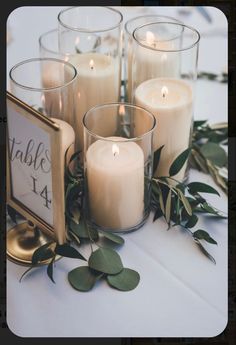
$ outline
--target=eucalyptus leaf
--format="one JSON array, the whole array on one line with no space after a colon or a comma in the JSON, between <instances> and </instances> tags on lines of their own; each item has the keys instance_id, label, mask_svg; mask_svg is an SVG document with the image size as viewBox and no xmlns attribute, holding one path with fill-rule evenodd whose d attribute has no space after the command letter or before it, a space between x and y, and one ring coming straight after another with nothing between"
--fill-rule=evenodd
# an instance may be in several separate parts
<instances>
[{"instance_id":1,"label":"eucalyptus leaf","mask_svg":"<svg viewBox=\"0 0 236 345\"><path fill-rule=\"evenodd\" d=\"M187 214L191 216L192 214L192 208L188 200L183 193L179 190L178 192L183 205L187 213Z\"/></svg>"},{"instance_id":2,"label":"eucalyptus leaf","mask_svg":"<svg viewBox=\"0 0 236 345\"><path fill-rule=\"evenodd\" d=\"M163 199L162 192L160 192L159 197L159 201L161 210L163 214L164 216L165 214L164 202Z\"/></svg>"},{"instance_id":3,"label":"eucalyptus leaf","mask_svg":"<svg viewBox=\"0 0 236 345\"><path fill-rule=\"evenodd\" d=\"M196 243L203 254L215 264L216 264L216 262L213 256L207 252L207 251L203 246L198 239L195 239L195 243Z\"/></svg>"},{"instance_id":4,"label":"eucalyptus leaf","mask_svg":"<svg viewBox=\"0 0 236 345\"><path fill-rule=\"evenodd\" d=\"M109 284L110 285L115 288L122 291L129 291L135 289L139 283L140 279L140 277L139 273L131 269L127 268L123 268L123 270L119 273L115 275L107 275L107 280Z\"/></svg>"},{"instance_id":5,"label":"eucalyptus leaf","mask_svg":"<svg viewBox=\"0 0 236 345\"><path fill-rule=\"evenodd\" d=\"M179 155L177 157L171 165L169 171L169 175L172 176L176 175L179 172L186 162L189 156L191 149L192 148L188 148Z\"/></svg>"},{"instance_id":6,"label":"eucalyptus leaf","mask_svg":"<svg viewBox=\"0 0 236 345\"><path fill-rule=\"evenodd\" d=\"M30 266L22 275L20 278L19 282L21 282L24 276L34 268L34 266Z\"/></svg>"},{"instance_id":7,"label":"eucalyptus leaf","mask_svg":"<svg viewBox=\"0 0 236 345\"><path fill-rule=\"evenodd\" d=\"M194 214L192 214L192 215L187 222L185 226L188 228L192 228L196 225L198 221L198 217Z\"/></svg>"},{"instance_id":8,"label":"eucalyptus leaf","mask_svg":"<svg viewBox=\"0 0 236 345\"><path fill-rule=\"evenodd\" d=\"M124 244L124 239L116 234L106 231L99 230L100 233L106 238L115 243L120 245Z\"/></svg>"},{"instance_id":9,"label":"eucalyptus leaf","mask_svg":"<svg viewBox=\"0 0 236 345\"><path fill-rule=\"evenodd\" d=\"M48 260L48 259L53 257L54 255L53 251L49 248L53 242L54 241L51 241L41 246L35 250L32 256L32 257L31 261L33 266L34 266L41 262L41 261Z\"/></svg>"},{"instance_id":10,"label":"eucalyptus leaf","mask_svg":"<svg viewBox=\"0 0 236 345\"><path fill-rule=\"evenodd\" d=\"M207 120L196 120L198 121L194 121L194 127L199 128L197 127L202 127L205 123L206 125Z\"/></svg>"},{"instance_id":11,"label":"eucalyptus leaf","mask_svg":"<svg viewBox=\"0 0 236 345\"><path fill-rule=\"evenodd\" d=\"M83 217L80 217L79 224L78 224L72 220L71 219L70 226L70 230L76 234L79 238L84 239L90 239L90 236L92 240L97 240L98 238L98 233L96 229L89 227Z\"/></svg>"},{"instance_id":12,"label":"eucalyptus leaf","mask_svg":"<svg viewBox=\"0 0 236 345\"><path fill-rule=\"evenodd\" d=\"M198 230L193 233L194 238L200 240L204 240L209 243L213 244L217 244L217 243L206 231L202 230Z\"/></svg>"},{"instance_id":13,"label":"eucalyptus leaf","mask_svg":"<svg viewBox=\"0 0 236 345\"><path fill-rule=\"evenodd\" d=\"M48 276L55 285L55 282L53 278L53 266L55 259L55 255L50 262L47 268L47 274Z\"/></svg>"},{"instance_id":14,"label":"eucalyptus leaf","mask_svg":"<svg viewBox=\"0 0 236 345\"><path fill-rule=\"evenodd\" d=\"M216 165L216 166L221 167L225 166L227 162L227 156L225 150L218 144L211 142L207 142L206 144L202 145L200 151L203 156L207 159L208 159Z\"/></svg>"},{"instance_id":15,"label":"eucalyptus leaf","mask_svg":"<svg viewBox=\"0 0 236 345\"><path fill-rule=\"evenodd\" d=\"M171 210L171 190L169 190L169 191L166 202L165 209L165 214L167 223L169 224L170 220Z\"/></svg>"},{"instance_id":16,"label":"eucalyptus leaf","mask_svg":"<svg viewBox=\"0 0 236 345\"><path fill-rule=\"evenodd\" d=\"M76 289L77 290L84 292L91 290L97 281L98 280L103 276L103 273L94 271L87 266L83 266L76 268L69 272L68 275L68 279L72 287Z\"/></svg>"},{"instance_id":17,"label":"eucalyptus leaf","mask_svg":"<svg viewBox=\"0 0 236 345\"><path fill-rule=\"evenodd\" d=\"M219 197L220 195L217 190L210 186L204 183L200 182L192 182L187 185L188 189L191 194L200 193L208 193L217 194Z\"/></svg>"},{"instance_id":18,"label":"eucalyptus leaf","mask_svg":"<svg viewBox=\"0 0 236 345\"><path fill-rule=\"evenodd\" d=\"M116 274L120 272L123 268L123 265L121 261L120 257L117 252L112 249L108 248L99 248L91 254L91 255L88 262L90 268L91 268L100 272L106 273L109 274Z\"/></svg>"},{"instance_id":19,"label":"eucalyptus leaf","mask_svg":"<svg viewBox=\"0 0 236 345\"><path fill-rule=\"evenodd\" d=\"M160 208L158 206L157 208L154 215L153 219L153 223L154 222L158 219L163 216L163 214Z\"/></svg>"},{"instance_id":20,"label":"eucalyptus leaf","mask_svg":"<svg viewBox=\"0 0 236 345\"><path fill-rule=\"evenodd\" d=\"M72 247L67 243L61 245L57 244L55 249L55 253L59 255L64 257L80 259L86 261L87 261L82 254L79 253L76 249Z\"/></svg>"},{"instance_id":21,"label":"eucalyptus leaf","mask_svg":"<svg viewBox=\"0 0 236 345\"><path fill-rule=\"evenodd\" d=\"M159 164L161 155L161 152L164 146L163 144L162 146L157 149L154 153L153 162L153 175L156 170Z\"/></svg>"}]
</instances>

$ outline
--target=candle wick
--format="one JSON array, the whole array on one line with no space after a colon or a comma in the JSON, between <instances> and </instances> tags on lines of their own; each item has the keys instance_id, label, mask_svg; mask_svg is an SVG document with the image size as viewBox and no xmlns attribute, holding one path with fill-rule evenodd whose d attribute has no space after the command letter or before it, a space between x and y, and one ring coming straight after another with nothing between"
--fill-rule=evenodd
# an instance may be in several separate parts
<instances>
[{"instance_id":1,"label":"candle wick","mask_svg":"<svg viewBox=\"0 0 236 345\"><path fill-rule=\"evenodd\" d=\"M93 68L95 67L91 66L91 70L95 69Z\"/></svg>"},{"instance_id":2,"label":"candle wick","mask_svg":"<svg viewBox=\"0 0 236 345\"><path fill-rule=\"evenodd\" d=\"M115 151L113 155L114 155L114 158L116 156L117 152Z\"/></svg>"}]
</instances>

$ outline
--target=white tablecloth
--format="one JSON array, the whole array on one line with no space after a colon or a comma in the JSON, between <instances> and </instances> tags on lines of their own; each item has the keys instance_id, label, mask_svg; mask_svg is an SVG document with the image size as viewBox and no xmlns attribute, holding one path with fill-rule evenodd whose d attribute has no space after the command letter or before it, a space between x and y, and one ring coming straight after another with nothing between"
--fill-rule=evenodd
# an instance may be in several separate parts
<instances>
[{"instance_id":1,"label":"white tablecloth","mask_svg":"<svg viewBox=\"0 0 236 345\"><path fill-rule=\"evenodd\" d=\"M197 226L208 231L218 243L218 246L203 244L216 259L216 266L202 255L187 233L176 227L167 231L165 222L161 219L153 223L151 215L145 226L136 232L125 235L125 244L119 251L125 266L135 269L140 273L141 281L135 290L128 292L121 292L108 287L105 282L100 282L90 293L81 293L72 289L67 280L67 272L81 264L75 259L62 259L56 263L55 274L56 286L49 280L44 268L36 269L20 284L19 279L25 268L11 262L7 262L7 319L9 327L15 334L25 337L178 337L212 337L222 332L227 325L227 224L225 220L215 221L201 218ZM165 7L147 9L134 7L129 9L121 8L125 21L133 15L139 15L151 11L176 17L199 30L202 35L200 46L199 70L217 73L227 70L227 22L222 12L213 7L207 8L212 18L212 24L208 23L195 8L191 8L188 16L183 17L180 12L181 8ZM8 69L21 60L38 56L38 36L48 30L55 28L57 24L56 15L62 7L20 7L9 16L8 25L11 34L7 52ZM227 85L216 82L198 80L197 89L195 119L208 119L212 122L227 121ZM221 198L212 195L208 198L214 206L223 211L227 212L227 197L221 193ZM191 171L190 180L197 180L209 183L219 190L210 177L195 171ZM84 254L89 254L89 248L83 248Z\"/></svg>"}]
</instances>

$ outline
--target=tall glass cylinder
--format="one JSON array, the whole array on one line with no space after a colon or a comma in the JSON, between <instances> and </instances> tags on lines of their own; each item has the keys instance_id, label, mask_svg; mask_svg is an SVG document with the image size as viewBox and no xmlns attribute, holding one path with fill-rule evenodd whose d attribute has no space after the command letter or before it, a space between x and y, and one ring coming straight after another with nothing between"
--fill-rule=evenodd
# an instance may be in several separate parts
<instances>
[{"instance_id":1,"label":"tall glass cylinder","mask_svg":"<svg viewBox=\"0 0 236 345\"><path fill-rule=\"evenodd\" d=\"M130 103L132 99L131 97L132 83L132 66L133 44L132 45L133 38L133 33L135 29L143 25L148 24L154 22L166 22L181 23L176 19L171 17L154 14L145 14L147 15L138 16L127 21L125 25L125 35L124 39L125 43L125 47L124 56L125 56L124 63L124 75L125 93L125 97ZM147 42L149 37L146 37Z\"/></svg>"},{"instance_id":2,"label":"tall glass cylinder","mask_svg":"<svg viewBox=\"0 0 236 345\"><path fill-rule=\"evenodd\" d=\"M171 164L178 155L189 147L191 140L191 133L193 114L194 92L194 88L197 77L198 50L199 46L200 35L195 29L182 24L169 22L156 22L144 25L136 29L133 33L134 42L132 63L133 67L132 76L132 99L134 103L143 107L153 113L156 117L158 126L154 134L154 151L164 145L161 154L161 158L154 176L168 176ZM186 170L187 164L185 164L178 174L173 177L180 181L184 180L186 176Z\"/></svg>"},{"instance_id":3,"label":"tall glass cylinder","mask_svg":"<svg viewBox=\"0 0 236 345\"><path fill-rule=\"evenodd\" d=\"M75 106L75 96L77 85L77 72L74 66L65 61L53 58L35 58L20 62L12 68L9 75L10 77L10 91L18 98L30 106L38 110L45 115L68 122L73 128L74 126L76 110Z\"/></svg>"},{"instance_id":4,"label":"tall glass cylinder","mask_svg":"<svg viewBox=\"0 0 236 345\"><path fill-rule=\"evenodd\" d=\"M58 16L59 28L59 49L60 53L67 54L71 63L77 68L79 76L77 99L78 99L77 126L79 138L79 147L83 149L83 132L82 119L86 111L94 106L102 103L115 102L119 101L120 94L121 64L121 53L122 47L121 34L122 14L118 11L108 7L90 7L82 6L80 7L74 7L61 11Z\"/></svg>"},{"instance_id":5,"label":"tall glass cylinder","mask_svg":"<svg viewBox=\"0 0 236 345\"><path fill-rule=\"evenodd\" d=\"M150 207L150 198L153 156L152 145L152 137L156 122L155 117L148 111L140 107L125 103L111 103L97 106L89 110L85 115L83 120L84 128L84 163L86 182L86 201L85 210L87 214L88 221L94 226L105 231L124 232L135 230L142 226L149 215Z\"/></svg>"}]
</instances>

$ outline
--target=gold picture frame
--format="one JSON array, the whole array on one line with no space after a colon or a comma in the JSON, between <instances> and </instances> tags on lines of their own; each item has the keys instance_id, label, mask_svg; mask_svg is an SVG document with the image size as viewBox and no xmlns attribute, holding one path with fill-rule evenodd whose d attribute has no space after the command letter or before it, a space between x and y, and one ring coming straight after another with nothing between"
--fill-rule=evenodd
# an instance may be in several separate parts
<instances>
[{"instance_id":1,"label":"gold picture frame","mask_svg":"<svg viewBox=\"0 0 236 345\"><path fill-rule=\"evenodd\" d=\"M23 102L8 92L7 93L7 171L7 203L25 218L27 219L28 223L35 226L40 229L43 235L47 236L47 241L45 238L41 241L37 238L33 248L26 248L26 252L22 254L23 248L13 249L19 246L22 241L19 237L25 235L28 230L29 233L29 225L28 227L18 231L17 226L11 235L9 230L9 241L7 237L7 249L8 257L14 261L24 264L29 264L30 259L34 250L39 246L39 241L41 245L50 240L57 241L60 245L66 241L65 212L64 172L65 161L61 155L62 149L62 132L59 125L52 120ZM19 198L14 190L14 181L17 177L18 170L13 172L12 159L9 158L12 153L12 147L10 152L10 133L12 128L17 125L17 121L10 120L10 113L18 118L22 117L22 121L28 121L30 125L44 133L49 139L50 146L49 150L50 154L51 189L52 220L51 224L36 213L32 208ZM21 128L21 138L24 137L24 129ZM18 129L14 128L14 133L18 133ZM31 192L37 194L32 189ZM32 234L31 241L25 240L32 243Z\"/></svg>"}]
</instances>

